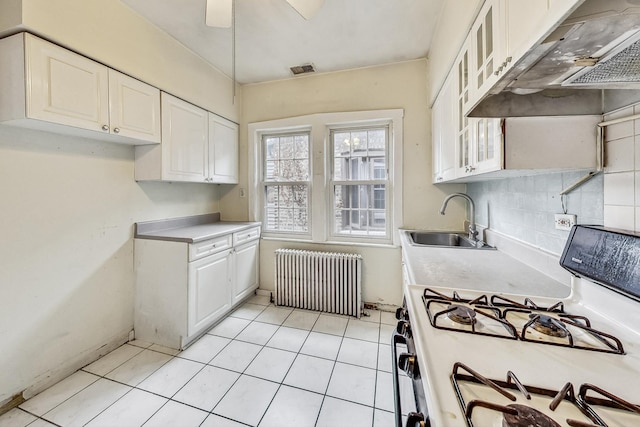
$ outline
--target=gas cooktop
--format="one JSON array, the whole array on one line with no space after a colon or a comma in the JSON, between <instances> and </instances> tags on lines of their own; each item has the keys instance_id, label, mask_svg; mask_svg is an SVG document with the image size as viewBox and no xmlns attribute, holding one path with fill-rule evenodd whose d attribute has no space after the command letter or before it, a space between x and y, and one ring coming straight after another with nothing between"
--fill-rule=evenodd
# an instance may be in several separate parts
<instances>
[{"instance_id":1,"label":"gas cooktop","mask_svg":"<svg viewBox=\"0 0 640 427\"><path fill-rule=\"evenodd\" d=\"M450 287L405 284L406 310L400 313L401 320L393 342L406 341L409 354L399 355L400 368L408 371L424 403L415 405L421 414L411 414L405 426L458 427L561 426L593 426L626 427L640 424L640 398L637 391L640 375L640 236L594 227L577 226L573 229L561 259L562 265L571 271L571 295L562 299L506 293L490 293Z\"/></svg>"}]
</instances>

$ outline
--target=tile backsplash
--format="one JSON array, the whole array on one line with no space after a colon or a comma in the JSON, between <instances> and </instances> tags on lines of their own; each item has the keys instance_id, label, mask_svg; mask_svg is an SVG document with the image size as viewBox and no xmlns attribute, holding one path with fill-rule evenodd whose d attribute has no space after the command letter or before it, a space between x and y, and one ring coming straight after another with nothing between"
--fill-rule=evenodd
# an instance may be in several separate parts
<instances>
[{"instance_id":1,"label":"tile backsplash","mask_svg":"<svg viewBox=\"0 0 640 427\"><path fill-rule=\"evenodd\" d=\"M569 231L556 230L554 224L554 214L563 212L562 202L559 194L562 190L586 174L585 171L545 174L488 181L468 184L467 192L476 202L476 219L479 224L556 254L562 253ZM598 175L566 196L564 203L568 213L577 215L577 221L581 224L603 224L603 175Z\"/></svg>"},{"instance_id":2,"label":"tile backsplash","mask_svg":"<svg viewBox=\"0 0 640 427\"><path fill-rule=\"evenodd\" d=\"M467 191L476 203L477 223L556 254L561 254L568 235L567 231L556 230L554 226L554 214L563 212L559 192L583 176L585 172L566 172L496 180L468 184ZM605 128L605 173L599 175L566 196L565 203L568 213L577 215L578 224L594 224L640 232L640 118L611 125ZM603 120L608 121L640 114L640 103L606 114Z\"/></svg>"},{"instance_id":3,"label":"tile backsplash","mask_svg":"<svg viewBox=\"0 0 640 427\"><path fill-rule=\"evenodd\" d=\"M607 226L640 232L640 118L611 125L605 128L606 153L605 158L604 193L604 224ZM605 121L618 119L640 114L640 103L605 115Z\"/></svg>"}]
</instances>

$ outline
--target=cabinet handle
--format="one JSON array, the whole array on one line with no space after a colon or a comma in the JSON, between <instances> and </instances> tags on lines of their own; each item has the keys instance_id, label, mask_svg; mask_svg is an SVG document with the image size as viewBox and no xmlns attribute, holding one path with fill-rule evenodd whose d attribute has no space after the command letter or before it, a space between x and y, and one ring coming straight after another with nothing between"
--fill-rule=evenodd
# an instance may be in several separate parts
<instances>
[{"instance_id":1,"label":"cabinet handle","mask_svg":"<svg viewBox=\"0 0 640 427\"><path fill-rule=\"evenodd\" d=\"M438 178L437 176L437 181L442 181L443 179L443 177L439 176Z\"/></svg>"},{"instance_id":2,"label":"cabinet handle","mask_svg":"<svg viewBox=\"0 0 640 427\"><path fill-rule=\"evenodd\" d=\"M512 57L510 56L509 55L506 59L506 64L510 63L512 61Z\"/></svg>"},{"instance_id":3,"label":"cabinet handle","mask_svg":"<svg viewBox=\"0 0 640 427\"><path fill-rule=\"evenodd\" d=\"M104 131L108 131L109 130L109 126L105 124L106 125L103 125L101 129Z\"/></svg>"},{"instance_id":4,"label":"cabinet handle","mask_svg":"<svg viewBox=\"0 0 640 427\"><path fill-rule=\"evenodd\" d=\"M470 166L468 172L473 172L476 168L472 166Z\"/></svg>"},{"instance_id":5,"label":"cabinet handle","mask_svg":"<svg viewBox=\"0 0 640 427\"><path fill-rule=\"evenodd\" d=\"M114 133L118 134L120 131L121 130L117 127L113 129Z\"/></svg>"}]
</instances>

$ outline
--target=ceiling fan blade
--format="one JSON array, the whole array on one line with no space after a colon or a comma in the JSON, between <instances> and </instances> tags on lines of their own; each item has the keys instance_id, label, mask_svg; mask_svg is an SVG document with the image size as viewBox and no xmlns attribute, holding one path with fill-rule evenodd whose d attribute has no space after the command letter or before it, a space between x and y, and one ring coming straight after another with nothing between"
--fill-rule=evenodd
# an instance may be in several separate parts
<instances>
[{"instance_id":1,"label":"ceiling fan blade","mask_svg":"<svg viewBox=\"0 0 640 427\"><path fill-rule=\"evenodd\" d=\"M232 25L232 14L233 0L207 0L206 6L205 21L207 26L222 28L230 28Z\"/></svg>"},{"instance_id":2,"label":"ceiling fan blade","mask_svg":"<svg viewBox=\"0 0 640 427\"><path fill-rule=\"evenodd\" d=\"M307 20L310 20L318 11L322 6L325 0L286 0L297 12Z\"/></svg>"}]
</instances>

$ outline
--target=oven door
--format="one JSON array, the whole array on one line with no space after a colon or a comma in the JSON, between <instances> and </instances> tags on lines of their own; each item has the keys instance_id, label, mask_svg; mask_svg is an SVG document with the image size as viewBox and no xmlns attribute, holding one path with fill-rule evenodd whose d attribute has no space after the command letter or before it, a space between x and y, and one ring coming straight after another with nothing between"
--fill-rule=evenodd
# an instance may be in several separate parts
<instances>
[{"instance_id":1,"label":"oven door","mask_svg":"<svg viewBox=\"0 0 640 427\"><path fill-rule=\"evenodd\" d=\"M392 353L393 367L394 403L395 411L395 427L403 427L403 413L407 416L404 427L430 427L425 396L416 355L416 349L412 338L411 327L406 309L401 308L396 311L396 317L399 321L396 329L392 335L391 349ZM406 379L401 377L401 369L410 380L412 385L410 393L412 392L416 411L410 411L408 407L403 410L402 405L402 401L407 402L406 396L400 395L407 392L407 387L402 387L400 382L406 382ZM400 347L402 352L397 352Z\"/></svg>"}]
</instances>

